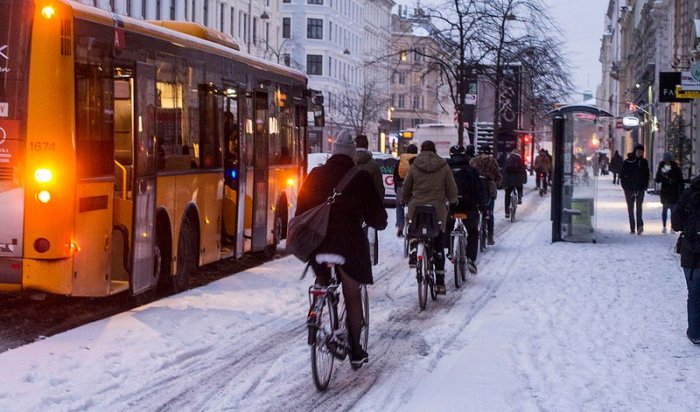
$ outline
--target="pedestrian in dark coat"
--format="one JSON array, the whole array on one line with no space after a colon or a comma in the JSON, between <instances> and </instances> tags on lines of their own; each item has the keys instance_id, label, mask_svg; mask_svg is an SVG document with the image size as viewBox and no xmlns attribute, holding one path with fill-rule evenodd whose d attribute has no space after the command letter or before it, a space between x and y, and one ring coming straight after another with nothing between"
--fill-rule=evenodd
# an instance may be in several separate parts
<instances>
[{"instance_id":1,"label":"pedestrian in dark coat","mask_svg":"<svg viewBox=\"0 0 700 412\"><path fill-rule=\"evenodd\" d=\"M666 233L667 214L670 209L672 214L675 213L675 208L684 187L682 172L678 164L674 161L671 153L664 153L663 160L659 163L655 178L655 182L660 183L660 199L662 206L662 222L663 226L662 233Z\"/></svg>"},{"instance_id":2,"label":"pedestrian in dark coat","mask_svg":"<svg viewBox=\"0 0 700 412\"><path fill-rule=\"evenodd\" d=\"M687 306L688 318L688 327L686 334L693 344L700 345L700 175L691 181L690 187L683 192L679 199L676 209L671 218L672 228L677 231L682 231L677 249L681 256L681 266L684 271L688 292Z\"/></svg>"},{"instance_id":3,"label":"pedestrian in dark coat","mask_svg":"<svg viewBox=\"0 0 700 412\"><path fill-rule=\"evenodd\" d=\"M387 214L371 178L367 172L360 170L335 200L331 208L327 236L312 257L311 262L317 277L316 284L327 285L330 280L329 268L315 263L315 255L321 253L333 253L345 257L345 263L338 267L346 304L347 317L351 347L351 361L357 368L369 358L359 344L362 319L362 305L359 284L373 284L368 238L362 228L363 222L379 230L383 230L387 225ZM355 143L349 136L339 136L333 144L332 155L324 165L314 168L307 177L299 191L296 216L322 203L329 197L348 171L355 166L353 159L356 153Z\"/></svg>"},{"instance_id":4,"label":"pedestrian in dark coat","mask_svg":"<svg viewBox=\"0 0 700 412\"><path fill-rule=\"evenodd\" d=\"M380 168L376 161L374 161L372 153L368 149L368 138L364 135L358 135L356 138L357 151L356 149L355 161L356 165L370 174L380 198L383 201L385 193L385 188L383 182L383 176Z\"/></svg>"},{"instance_id":5,"label":"pedestrian in dark coat","mask_svg":"<svg viewBox=\"0 0 700 412\"><path fill-rule=\"evenodd\" d=\"M649 166L647 160L643 158L644 152L644 146L638 143L634 149L633 153L628 154L628 158L624 161L620 173L620 178L622 187L624 191L627 204L630 229L632 234L636 233L642 235L644 223L642 216L642 206L650 175Z\"/></svg>"},{"instance_id":6,"label":"pedestrian in dark coat","mask_svg":"<svg viewBox=\"0 0 700 412\"><path fill-rule=\"evenodd\" d=\"M622 166L624 160L617 150L616 150L610 162L609 170L613 173L613 184L618 184L620 183L618 175L620 173Z\"/></svg>"}]
</instances>

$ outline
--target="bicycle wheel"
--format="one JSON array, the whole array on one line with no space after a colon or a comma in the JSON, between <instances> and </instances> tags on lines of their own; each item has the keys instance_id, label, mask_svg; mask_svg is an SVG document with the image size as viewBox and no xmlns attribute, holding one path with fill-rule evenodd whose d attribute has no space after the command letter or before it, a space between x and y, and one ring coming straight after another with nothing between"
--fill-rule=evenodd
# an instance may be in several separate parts
<instances>
[{"instance_id":1,"label":"bicycle wheel","mask_svg":"<svg viewBox=\"0 0 700 412\"><path fill-rule=\"evenodd\" d=\"M486 248L487 238L487 233L488 229L486 219L484 214L483 213L480 220L479 237L479 246L480 252L484 252Z\"/></svg>"},{"instance_id":2,"label":"bicycle wheel","mask_svg":"<svg viewBox=\"0 0 700 412\"><path fill-rule=\"evenodd\" d=\"M418 292L419 306L421 310L425 309L427 301L428 277L429 275L426 256L425 251L425 246L422 242L419 245L419 252L422 252L416 266Z\"/></svg>"},{"instance_id":3,"label":"bicycle wheel","mask_svg":"<svg viewBox=\"0 0 700 412\"><path fill-rule=\"evenodd\" d=\"M463 237L460 242L460 252L461 258L460 262L461 266L460 271L462 279L462 285L465 281L466 282L468 274L471 273L467 270L466 243L466 239Z\"/></svg>"},{"instance_id":4,"label":"bicycle wheel","mask_svg":"<svg viewBox=\"0 0 700 412\"><path fill-rule=\"evenodd\" d=\"M361 300L362 302L363 318L361 330L360 335L360 345L363 350L367 351L368 344L369 330L369 303L367 289L366 285L362 284L360 287Z\"/></svg>"},{"instance_id":5,"label":"bicycle wheel","mask_svg":"<svg viewBox=\"0 0 700 412\"><path fill-rule=\"evenodd\" d=\"M463 263L463 257L461 244L461 240L462 236L457 235L453 237L452 247L453 253L454 278L455 286L458 290L462 286L463 280L463 272L464 268Z\"/></svg>"},{"instance_id":6,"label":"bicycle wheel","mask_svg":"<svg viewBox=\"0 0 700 412\"><path fill-rule=\"evenodd\" d=\"M316 324L308 327L315 328L316 336L315 341L311 346L311 366L314 383L318 390L323 391L328 387L332 373L334 361L334 357L327 344L332 335L337 323L330 300L324 298L324 303L317 313L317 320Z\"/></svg>"}]
</instances>

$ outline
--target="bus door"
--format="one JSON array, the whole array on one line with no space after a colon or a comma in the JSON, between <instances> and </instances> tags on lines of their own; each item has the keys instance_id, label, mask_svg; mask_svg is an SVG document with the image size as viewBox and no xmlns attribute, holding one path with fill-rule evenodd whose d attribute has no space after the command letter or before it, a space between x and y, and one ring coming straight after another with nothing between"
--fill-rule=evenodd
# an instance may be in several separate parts
<instances>
[{"instance_id":1,"label":"bus door","mask_svg":"<svg viewBox=\"0 0 700 412\"><path fill-rule=\"evenodd\" d=\"M254 151L253 208L252 251L263 251L267 245L267 239L268 231L267 227L268 207L268 176L269 172L268 168L269 164L268 147L268 94L264 92L255 92L254 97Z\"/></svg>"},{"instance_id":2,"label":"bus door","mask_svg":"<svg viewBox=\"0 0 700 412\"><path fill-rule=\"evenodd\" d=\"M155 270L155 233L154 229L155 213L156 182L155 121L155 67L138 61L136 71L135 93L134 140L133 213L131 267L131 290L133 294L137 294L155 286L157 281Z\"/></svg>"},{"instance_id":3,"label":"bus door","mask_svg":"<svg viewBox=\"0 0 700 412\"><path fill-rule=\"evenodd\" d=\"M240 163L240 117L237 91L232 88L228 88L225 93L224 110L224 181L224 188L222 210L222 243L224 252L232 253L236 256L240 255L237 245L239 222L239 199Z\"/></svg>"}]
</instances>

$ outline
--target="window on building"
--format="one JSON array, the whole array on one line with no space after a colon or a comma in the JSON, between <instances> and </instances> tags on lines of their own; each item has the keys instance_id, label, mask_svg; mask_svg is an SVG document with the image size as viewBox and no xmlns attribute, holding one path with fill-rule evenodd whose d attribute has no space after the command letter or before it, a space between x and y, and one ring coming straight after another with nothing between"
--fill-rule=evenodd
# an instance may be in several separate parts
<instances>
[{"instance_id":1,"label":"window on building","mask_svg":"<svg viewBox=\"0 0 700 412\"><path fill-rule=\"evenodd\" d=\"M414 53L414 61L418 62L421 61L422 57L422 49L420 48L415 48Z\"/></svg>"},{"instance_id":2,"label":"window on building","mask_svg":"<svg viewBox=\"0 0 700 412\"><path fill-rule=\"evenodd\" d=\"M291 18L287 17L283 17L282 28L282 37L287 39L291 37Z\"/></svg>"},{"instance_id":3,"label":"window on building","mask_svg":"<svg viewBox=\"0 0 700 412\"><path fill-rule=\"evenodd\" d=\"M203 5L203 24L206 26L210 25L209 24L209 0L204 0Z\"/></svg>"},{"instance_id":4,"label":"window on building","mask_svg":"<svg viewBox=\"0 0 700 412\"><path fill-rule=\"evenodd\" d=\"M219 31L224 32L224 5L222 2L218 2L217 6L219 10Z\"/></svg>"},{"instance_id":5,"label":"window on building","mask_svg":"<svg viewBox=\"0 0 700 412\"><path fill-rule=\"evenodd\" d=\"M405 95L403 94L399 94L398 97L398 108L402 109L405 108Z\"/></svg>"},{"instance_id":6,"label":"window on building","mask_svg":"<svg viewBox=\"0 0 700 412\"><path fill-rule=\"evenodd\" d=\"M235 20L236 14L236 8L235 10L232 6L231 9L231 16L229 16L231 21L229 22L231 25L230 32L232 37L235 32L233 28L233 21Z\"/></svg>"},{"instance_id":7,"label":"window on building","mask_svg":"<svg viewBox=\"0 0 700 412\"><path fill-rule=\"evenodd\" d=\"M312 75L322 75L322 55L307 55L307 74Z\"/></svg>"},{"instance_id":8,"label":"window on building","mask_svg":"<svg viewBox=\"0 0 700 412\"><path fill-rule=\"evenodd\" d=\"M289 53L284 53L283 56L283 64L288 67L292 66L291 65L291 57Z\"/></svg>"},{"instance_id":9,"label":"window on building","mask_svg":"<svg viewBox=\"0 0 700 412\"><path fill-rule=\"evenodd\" d=\"M156 20L161 20L161 0L157 0L156 3Z\"/></svg>"},{"instance_id":10,"label":"window on building","mask_svg":"<svg viewBox=\"0 0 700 412\"><path fill-rule=\"evenodd\" d=\"M142 0L141 3L141 17L142 19L146 19L146 0Z\"/></svg>"},{"instance_id":11,"label":"window on building","mask_svg":"<svg viewBox=\"0 0 700 412\"><path fill-rule=\"evenodd\" d=\"M257 27L258 25L257 18L253 18L252 27L252 33L253 41L252 39L253 44L257 44L258 39L257 38Z\"/></svg>"},{"instance_id":12,"label":"window on building","mask_svg":"<svg viewBox=\"0 0 700 412\"><path fill-rule=\"evenodd\" d=\"M176 13L175 2L171 0L169 12L169 17L171 20L175 20L176 18Z\"/></svg>"},{"instance_id":13,"label":"window on building","mask_svg":"<svg viewBox=\"0 0 700 412\"><path fill-rule=\"evenodd\" d=\"M328 75L329 77L332 76L332 57L329 56L328 59Z\"/></svg>"},{"instance_id":14,"label":"window on building","mask_svg":"<svg viewBox=\"0 0 700 412\"><path fill-rule=\"evenodd\" d=\"M291 3L291 0L283 0L283 3Z\"/></svg>"},{"instance_id":15,"label":"window on building","mask_svg":"<svg viewBox=\"0 0 700 412\"><path fill-rule=\"evenodd\" d=\"M323 19L307 18L307 38L312 39L323 39Z\"/></svg>"},{"instance_id":16,"label":"window on building","mask_svg":"<svg viewBox=\"0 0 700 412\"><path fill-rule=\"evenodd\" d=\"M321 5L323 4L323 0L308 0L307 3L310 4L314 4Z\"/></svg>"},{"instance_id":17,"label":"window on building","mask_svg":"<svg viewBox=\"0 0 700 412\"><path fill-rule=\"evenodd\" d=\"M420 95L417 94L413 96L413 109L420 109Z\"/></svg>"},{"instance_id":18,"label":"window on building","mask_svg":"<svg viewBox=\"0 0 700 412\"><path fill-rule=\"evenodd\" d=\"M406 82L406 72L402 71L398 73L398 78L399 84L405 84Z\"/></svg>"},{"instance_id":19,"label":"window on building","mask_svg":"<svg viewBox=\"0 0 700 412\"><path fill-rule=\"evenodd\" d=\"M132 15L133 0L127 0L126 5L126 14L130 16Z\"/></svg>"},{"instance_id":20,"label":"window on building","mask_svg":"<svg viewBox=\"0 0 700 412\"><path fill-rule=\"evenodd\" d=\"M332 21L329 21L329 41L332 41L333 39L333 26Z\"/></svg>"}]
</instances>

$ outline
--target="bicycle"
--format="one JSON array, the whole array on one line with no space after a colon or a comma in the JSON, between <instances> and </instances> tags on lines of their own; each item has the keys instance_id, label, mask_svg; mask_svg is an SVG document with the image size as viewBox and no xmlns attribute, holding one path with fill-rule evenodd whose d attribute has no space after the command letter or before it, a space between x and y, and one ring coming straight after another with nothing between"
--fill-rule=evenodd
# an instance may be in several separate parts
<instances>
[{"instance_id":1,"label":"bicycle","mask_svg":"<svg viewBox=\"0 0 700 412\"><path fill-rule=\"evenodd\" d=\"M421 310L424 310L427 304L428 289L431 297L434 302L437 298L435 287L435 275L433 253L433 238L438 235L440 222L437 221L436 212L434 207L430 205L423 206L416 206L413 219L409 221L409 235L414 241L416 253L416 262L415 266L418 291L419 306Z\"/></svg>"},{"instance_id":2,"label":"bicycle","mask_svg":"<svg viewBox=\"0 0 700 412\"><path fill-rule=\"evenodd\" d=\"M336 254L320 254L316 256L316 263L328 265L331 271L331 280L329 286L313 285L309 287L310 310L307 318L308 336L308 343L311 347L311 366L314 383L318 390L323 391L328 387L332 373L335 358L342 361L349 355L351 349L346 324L346 309L341 290L341 284L338 279L335 265L342 265L345 261L344 257ZM369 332L369 305L366 285L360 284L363 318L360 333L360 345L363 350L367 351ZM353 369L360 368L353 365Z\"/></svg>"},{"instance_id":3,"label":"bicycle","mask_svg":"<svg viewBox=\"0 0 700 412\"><path fill-rule=\"evenodd\" d=\"M547 195L547 180L546 173L542 172L537 172L540 181L539 192L540 197L543 197L546 193Z\"/></svg>"},{"instance_id":4,"label":"bicycle","mask_svg":"<svg viewBox=\"0 0 700 412\"><path fill-rule=\"evenodd\" d=\"M450 236L451 253L452 257L451 259L454 266L454 272L455 286L458 290L466 280L466 259L466 229L462 220L467 218L467 213L456 213L452 216L455 220L455 224Z\"/></svg>"},{"instance_id":5,"label":"bicycle","mask_svg":"<svg viewBox=\"0 0 700 412\"><path fill-rule=\"evenodd\" d=\"M479 229L479 248L480 252L484 252L486 250L488 238L488 217L489 211L482 211L480 218Z\"/></svg>"},{"instance_id":6,"label":"bicycle","mask_svg":"<svg viewBox=\"0 0 700 412\"><path fill-rule=\"evenodd\" d=\"M515 222L515 216L517 208L519 195L517 189L518 188L513 188L511 193L509 210L510 220L511 222Z\"/></svg>"},{"instance_id":7,"label":"bicycle","mask_svg":"<svg viewBox=\"0 0 700 412\"><path fill-rule=\"evenodd\" d=\"M363 223L363 228L368 239L371 260L373 266L378 264L379 254L379 248L378 231L374 228Z\"/></svg>"}]
</instances>

